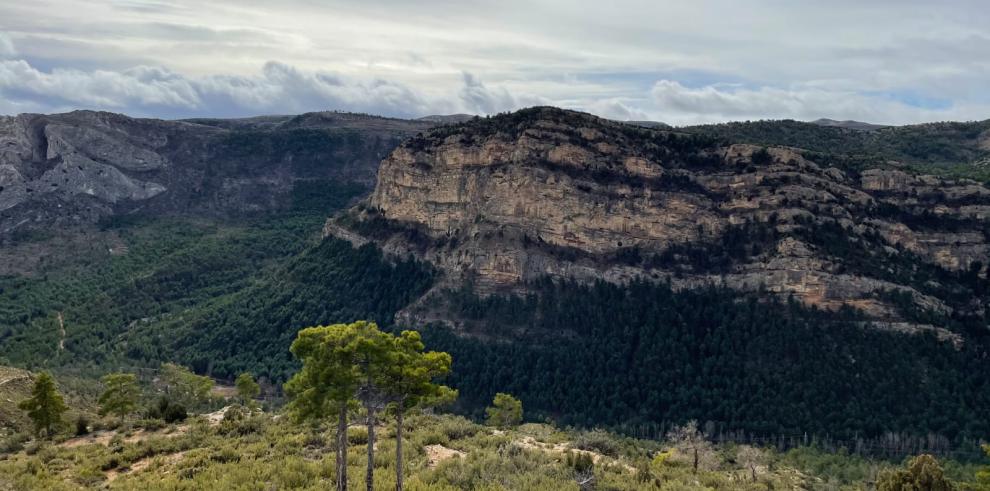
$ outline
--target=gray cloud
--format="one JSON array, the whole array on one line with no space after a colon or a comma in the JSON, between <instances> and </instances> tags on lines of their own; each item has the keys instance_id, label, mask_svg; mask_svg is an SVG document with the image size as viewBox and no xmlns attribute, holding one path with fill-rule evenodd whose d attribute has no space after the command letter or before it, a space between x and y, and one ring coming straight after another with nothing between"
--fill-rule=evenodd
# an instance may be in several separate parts
<instances>
[{"instance_id":1,"label":"gray cloud","mask_svg":"<svg viewBox=\"0 0 990 491\"><path fill-rule=\"evenodd\" d=\"M686 124L702 122L748 119L787 119L808 120L823 117L869 121L881 123L900 123L913 121L980 118L988 108L981 105L968 108L949 107L940 109L929 109L918 107L881 95L865 95L856 91L842 90L827 90L815 87L778 88L774 87L745 88L710 85L694 88L687 87L675 81L661 80L652 87L651 94L658 110L671 116L672 122Z\"/></svg>"},{"instance_id":2,"label":"gray cloud","mask_svg":"<svg viewBox=\"0 0 990 491\"><path fill-rule=\"evenodd\" d=\"M473 112L490 114L513 109L519 106L514 98L504 89L498 90L492 90L485 86L482 81L470 73L464 71L463 75L464 85L459 94L460 98L466 105L469 111Z\"/></svg>"},{"instance_id":3,"label":"gray cloud","mask_svg":"<svg viewBox=\"0 0 990 491\"><path fill-rule=\"evenodd\" d=\"M982 1L928 2L922 0L863 2L840 0L833 2L620 0L576 5L562 0L425 0L417 3L394 0L285 0L276 6L263 0L118 0L90 3L82 12L72 0L0 2L0 112L88 107L158 116L227 115L331 109L355 110L407 117L440 112L494 113L536 104L552 104L585 110L616 119L650 119L681 123L762 118L850 118L892 123L990 118L990 27L990 11Z\"/></svg>"},{"instance_id":4,"label":"gray cloud","mask_svg":"<svg viewBox=\"0 0 990 491\"><path fill-rule=\"evenodd\" d=\"M16 51L13 42L9 36L2 32L0 32L0 59L12 57L16 55Z\"/></svg>"},{"instance_id":5,"label":"gray cloud","mask_svg":"<svg viewBox=\"0 0 990 491\"><path fill-rule=\"evenodd\" d=\"M461 106L427 98L416 90L401 84L380 79L359 80L329 72L308 72L280 62L267 62L259 74L248 76L217 75L191 79L161 67L141 66L119 72L103 70L89 71L60 69L44 72L33 67L26 60L2 60L0 64L0 93L5 99L24 101L22 105L8 104L2 109L29 107L53 110L76 107L122 110L141 115L162 115L180 117L213 115L240 116L264 113L292 113L330 109L339 109L407 117L430 113L462 110ZM495 90L503 99L501 108L510 108L513 97L506 92ZM476 86L464 87L477 97L488 97Z\"/></svg>"}]
</instances>

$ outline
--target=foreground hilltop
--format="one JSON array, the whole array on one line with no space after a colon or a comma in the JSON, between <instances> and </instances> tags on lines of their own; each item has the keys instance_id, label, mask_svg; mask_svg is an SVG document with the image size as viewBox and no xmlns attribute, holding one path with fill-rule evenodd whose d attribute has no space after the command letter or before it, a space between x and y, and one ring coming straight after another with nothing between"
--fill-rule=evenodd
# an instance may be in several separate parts
<instances>
[{"instance_id":1,"label":"foreground hilltop","mask_svg":"<svg viewBox=\"0 0 990 491\"><path fill-rule=\"evenodd\" d=\"M437 129L406 141L381 163L376 187L366 206L328 225L327 233L351 237L343 228L374 239L399 256L411 251L444 271L449 285L469 281L483 292L526 290L524 284L546 276L623 284L640 278L671 283L677 289L716 285L798 299L805 304L833 311L845 306L860 309L884 326L903 330L936 329L941 337L959 342L959 338L930 322L938 316L982 315L988 249L986 220L990 217L990 189L975 181L913 174L893 168L860 169L841 159L822 160L799 148L727 143L713 136L638 128L585 114L551 108L534 109Z\"/></svg>"}]
</instances>

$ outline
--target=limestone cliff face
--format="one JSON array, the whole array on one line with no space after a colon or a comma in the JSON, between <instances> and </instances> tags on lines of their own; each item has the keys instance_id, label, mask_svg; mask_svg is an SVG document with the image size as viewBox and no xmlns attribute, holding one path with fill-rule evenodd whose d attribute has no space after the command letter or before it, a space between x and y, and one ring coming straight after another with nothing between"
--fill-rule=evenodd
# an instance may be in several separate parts
<instances>
[{"instance_id":1,"label":"limestone cliff face","mask_svg":"<svg viewBox=\"0 0 990 491\"><path fill-rule=\"evenodd\" d=\"M427 129L433 124L337 113L315 113L294 117L276 117L228 120L171 121L132 118L105 112L79 111L65 114L0 117L0 239L9 232L23 228L91 222L109 215L144 210L158 212L235 213L283 208L289 204L293 187L299 181L337 180L372 186L379 161L403 138Z\"/></svg>"},{"instance_id":2,"label":"limestone cliff face","mask_svg":"<svg viewBox=\"0 0 990 491\"><path fill-rule=\"evenodd\" d=\"M719 283L738 289L794 296L806 303L832 309L848 304L881 319L896 320L900 317L892 298L906 298L926 311L947 313L957 309L982 310L982 300L960 301L961 288L953 282L988 263L985 224L990 211L990 189L970 180L953 181L888 169L856 170L820 166L792 148L727 145L702 138L627 126L582 114L547 108L540 108L438 130L406 142L381 163L375 190L366 205L328 224L327 232L353 240L372 238L397 255L412 253L437 265L452 282L470 279L479 290L523 289L526 281L545 276L624 282L639 278L668 281L683 289Z\"/></svg>"}]
</instances>

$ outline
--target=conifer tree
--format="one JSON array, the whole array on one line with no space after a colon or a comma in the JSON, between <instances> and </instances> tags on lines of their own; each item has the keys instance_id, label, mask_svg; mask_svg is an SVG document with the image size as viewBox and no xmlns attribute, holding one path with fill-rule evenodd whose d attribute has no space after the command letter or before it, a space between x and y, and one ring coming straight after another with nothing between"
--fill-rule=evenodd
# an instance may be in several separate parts
<instances>
[{"instance_id":1,"label":"conifer tree","mask_svg":"<svg viewBox=\"0 0 990 491\"><path fill-rule=\"evenodd\" d=\"M48 372L43 372L38 376L33 387L31 397L19 403L18 407L27 412L34 425L36 434L39 435L44 431L47 437L51 438L62 423L62 415L67 409L62 396L58 392L53 378Z\"/></svg>"},{"instance_id":2,"label":"conifer tree","mask_svg":"<svg viewBox=\"0 0 990 491\"><path fill-rule=\"evenodd\" d=\"M210 397L210 392L214 385L213 380L206 376L197 375L184 366L171 363L163 363L161 370L161 379L167 394L174 400L190 409L200 408L208 402Z\"/></svg>"},{"instance_id":3,"label":"conifer tree","mask_svg":"<svg viewBox=\"0 0 990 491\"><path fill-rule=\"evenodd\" d=\"M237 389L238 395L242 403L246 406L250 406L254 403L254 399L260 394L260 385L256 382L254 378L250 373L244 372L239 375L235 381L235 385Z\"/></svg>"},{"instance_id":4,"label":"conifer tree","mask_svg":"<svg viewBox=\"0 0 990 491\"><path fill-rule=\"evenodd\" d=\"M497 393L493 400L493 406L486 408L487 424L502 428L518 425L522 420L523 414L523 410L521 401L509 394L503 393Z\"/></svg>"},{"instance_id":5,"label":"conifer tree","mask_svg":"<svg viewBox=\"0 0 990 491\"><path fill-rule=\"evenodd\" d=\"M336 471L338 491L347 491L347 438L348 410L356 394L359 384L359 373L356 368L358 333L361 323L311 327L301 330L289 349L302 363L302 369L285 384L285 390L290 399L288 409L297 421L310 420L318 421L333 415L337 417Z\"/></svg>"},{"instance_id":6,"label":"conifer tree","mask_svg":"<svg viewBox=\"0 0 990 491\"><path fill-rule=\"evenodd\" d=\"M113 414L117 415L122 422L126 415L132 413L136 408L140 395L140 391L134 374L118 373L112 373L101 378L106 388L99 399L100 415Z\"/></svg>"},{"instance_id":7,"label":"conifer tree","mask_svg":"<svg viewBox=\"0 0 990 491\"><path fill-rule=\"evenodd\" d=\"M367 452L366 487L368 491L373 491L373 485L376 418L377 411L383 408L388 401L389 394L385 388L385 381L392 362L395 358L394 353L395 348L391 335L381 332L375 323L363 321L356 322L358 333L358 341L356 345L356 367L360 379L357 395L365 410L368 435Z\"/></svg>"},{"instance_id":8,"label":"conifer tree","mask_svg":"<svg viewBox=\"0 0 990 491\"><path fill-rule=\"evenodd\" d=\"M406 330L392 340L393 345L387 370L382 385L396 411L396 490L403 490L403 417L405 412L416 406L446 404L457 398L457 391L446 386L434 383L434 380L449 373L452 359L448 353L440 352L423 352L425 347L418 332Z\"/></svg>"}]
</instances>

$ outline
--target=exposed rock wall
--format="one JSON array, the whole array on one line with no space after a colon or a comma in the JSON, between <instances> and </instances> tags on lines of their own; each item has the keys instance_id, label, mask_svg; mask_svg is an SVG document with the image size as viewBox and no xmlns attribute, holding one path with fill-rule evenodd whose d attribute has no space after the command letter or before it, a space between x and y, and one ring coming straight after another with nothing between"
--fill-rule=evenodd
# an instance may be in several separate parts
<instances>
[{"instance_id":1,"label":"exposed rock wall","mask_svg":"<svg viewBox=\"0 0 990 491\"><path fill-rule=\"evenodd\" d=\"M797 298L807 303L832 310L848 304L881 319L899 318L889 299L891 291L908 297L925 310L946 313L960 306L941 289L917 280L912 260L948 278L987 264L988 246L983 227L990 206L990 189L972 181L910 175L898 170L854 170L819 166L791 148L696 143L689 145L665 132L635 129L582 114L545 108L529 110L528 119L470 123L406 142L381 163L376 187L367 206L328 226L327 233L355 239L354 230L365 230L389 251L402 255L412 252L437 265L454 282L469 279L481 290L523 289L526 281L545 276L624 282L639 278L662 280L684 288L715 284ZM770 244L754 241L739 244L745 253L715 271L698 266L690 251L719 251L704 244L720 244L742 227L768 231ZM414 235L371 230L368 223L417 231ZM854 257L837 257L836 239L853 248ZM838 238L823 242L815 235L840 231ZM873 265L890 261L889 271ZM666 254L668 261L646 260Z\"/></svg>"}]
</instances>

